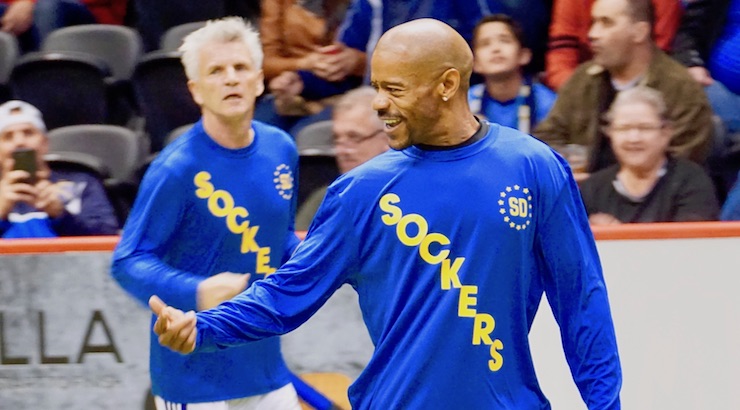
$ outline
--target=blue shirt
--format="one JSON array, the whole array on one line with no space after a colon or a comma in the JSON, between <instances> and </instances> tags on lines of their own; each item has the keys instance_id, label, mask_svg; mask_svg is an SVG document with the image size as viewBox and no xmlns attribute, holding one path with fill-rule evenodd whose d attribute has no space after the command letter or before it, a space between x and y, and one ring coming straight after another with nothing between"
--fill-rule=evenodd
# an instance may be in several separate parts
<instances>
[{"instance_id":1,"label":"blue shirt","mask_svg":"<svg viewBox=\"0 0 740 410\"><path fill-rule=\"evenodd\" d=\"M726 9L726 20L721 34L715 43L712 50L708 68L713 78L725 85L729 90L735 94L740 94L740 1L736 0L728 0L729 5Z\"/></svg>"},{"instance_id":2,"label":"blue shirt","mask_svg":"<svg viewBox=\"0 0 740 410\"><path fill-rule=\"evenodd\" d=\"M49 178L51 183L57 184L60 197L64 205L64 212L58 217L52 218L46 213L26 203L20 202L15 205L5 220L0 221L0 237L5 238L37 238L67 236L114 235L118 233L119 225L114 209L109 200L104 187L99 178L89 173L67 170L53 170Z\"/></svg>"},{"instance_id":3,"label":"blue shirt","mask_svg":"<svg viewBox=\"0 0 740 410\"><path fill-rule=\"evenodd\" d=\"M525 96L520 94L517 98L503 102L494 99L488 94L484 83L471 86L468 93L468 101L474 114L481 116L490 121L508 127L518 129L526 133L530 133L538 123L545 119L557 98L557 94L541 83L533 83L530 88L531 95ZM529 129L520 129L520 120L524 120ZM523 107L526 107L527 113L526 118L520 115ZM531 118L533 112L534 118Z\"/></svg>"},{"instance_id":4,"label":"blue shirt","mask_svg":"<svg viewBox=\"0 0 740 410\"><path fill-rule=\"evenodd\" d=\"M206 134L201 121L165 148L147 170L134 205L123 231L121 240L113 254L112 274L122 287L144 304L155 293L168 304L187 311L196 309L196 291L199 284L208 277L222 272L251 273L251 282L275 271L289 256L299 242L292 229L297 193L294 184L298 156L295 145L289 135L275 128L253 120L254 140L248 147L230 150L219 145ZM184 356L160 346L152 331L150 368L153 393L169 401L183 403L218 401L263 394L289 384L289 374L281 355L279 338L270 338L234 349Z\"/></svg>"},{"instance_id":5,"label":"blue shirt","mask_svg":"<svg viewBox=\"0 0 740 410\"><path fill-rule=\"evenodd\" d=\"M486 137L470 145L446 151L426 151L416 147L387 152L346 173L331 185L302 245L279 271L213 310L198 312L196 352L210 351L288 332L307 320L342 284L349 283L358 292L363 318L376 349L374 355L349 392L352 409L545 409L550 407L537 382L528 343L528 333L544 291L559 324L565 354L578 387L589 408L618 409L621 372L607 294L594 241L579 193L566 162L542 142L512 129L491 124Z\"/></svg>"}]
</instances>

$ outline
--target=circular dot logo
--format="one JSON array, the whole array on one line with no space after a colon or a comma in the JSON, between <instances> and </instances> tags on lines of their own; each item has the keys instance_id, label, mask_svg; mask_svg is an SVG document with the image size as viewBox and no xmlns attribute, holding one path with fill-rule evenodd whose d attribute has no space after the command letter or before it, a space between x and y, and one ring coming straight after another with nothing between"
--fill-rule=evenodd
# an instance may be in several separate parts
<instances>
[{"instance_id":1,"label":"circular dot logo","mask_svg":"<svg viewBox=\"0 0 740 410\"><path fill-rule=\"evenodd\" d=\"M524 188L518 185L507 186L504 191L500 191L500 199L498 200L499 212L502 216L504 222L512 229L519 231L525 230L531 225L532 205L532 196L529 188Z\"/></svg>"},{"instance_id":2,"label":"circular dot logo","mask_svg":"<svg viewBox=\"0 0 740 410\"><path fill-rule=\"evenodd\" d=\"M289 166L285 164L280 164L276 169L273 174L274 174L273 182L275 183L275 187L281 197L287 200L291 199L293 195L294 191L294 181L293 174Z\"/></svg>"}]
</instances>

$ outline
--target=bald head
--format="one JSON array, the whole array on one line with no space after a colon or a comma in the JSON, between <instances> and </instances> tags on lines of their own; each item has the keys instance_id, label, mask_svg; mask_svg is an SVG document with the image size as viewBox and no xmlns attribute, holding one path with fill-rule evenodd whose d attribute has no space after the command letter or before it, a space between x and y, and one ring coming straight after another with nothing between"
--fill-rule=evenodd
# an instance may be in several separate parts
<instances>
[{"instance_id":1,"label":"bald head","mask_svg":"<svg viewBox=\"0 0 740 410\"><path fill-rule=\"evenodd\" d=\"M478 126L478 122L470 111L467 98L473 62L473 54L466 41L451 27L439 21L431 19L419 19L394 27L381 36L375 48L371 61L371 84L379 91L373 102L373 107L385 125L385 129L391 140L391 148L402 149L411 145L430 145L443 146L456 145L473 135Z\"/></svg>"},{"instance_id":2,"label":"bald head","mask_svg":"<svg viewBox=\"0 0 740 410\"><path fill-rule=\"evenodd\" d=\"M468 87L473 63L473 54L468 44L462 36L450 26L440 21L432 19L418 19L393 27L381 36L375 48L375 53L388 53L396 55L398 63L405 63L418 67L420 72L424 72L429 75L437 76L448 69L455 69L460 72L461 82L461 87L466 91Z\"/></svg>"}]
</instances>

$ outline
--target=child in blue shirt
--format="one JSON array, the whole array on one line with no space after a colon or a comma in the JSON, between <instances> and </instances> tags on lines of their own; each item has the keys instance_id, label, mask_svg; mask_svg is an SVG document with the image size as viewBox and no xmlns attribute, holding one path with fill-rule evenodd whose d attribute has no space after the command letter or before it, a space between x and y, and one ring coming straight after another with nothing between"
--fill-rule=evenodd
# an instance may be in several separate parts
<instances>
[{"instance_id":1,"label":"child in blue shirt","mask_svg":"<svg viewBox=\"0 0 740 410\"><path fill-rule=\"evenodd\" d=\"M535 126L547 116L557 96L555 92L525 75L523 69L532 60L532 52L525 45L523 30L517 22L505 15L497 14L484 17L478 22L473 33L474 71L483 77L484 82L472 86L468 93L468 99L473 113L492 122L520 130L528 135Z\"/></svg>"}]
</instances>

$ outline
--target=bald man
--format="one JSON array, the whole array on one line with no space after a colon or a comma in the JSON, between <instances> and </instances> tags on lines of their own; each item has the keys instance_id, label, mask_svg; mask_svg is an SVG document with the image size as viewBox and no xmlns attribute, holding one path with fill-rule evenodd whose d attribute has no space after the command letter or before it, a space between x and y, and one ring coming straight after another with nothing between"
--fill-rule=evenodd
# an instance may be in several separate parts
<instances>
[{"instance_id":1,"label":"bald man","mask_svg":"<svg viewBox=\"0 0 740 410\"><path fill-rule=\"evenodd\" d=\"M154 296L149 303L158 318L154 326L162 344L182 353L221 349L291 331L307 320L342 284L349 283L357 290L364 319L376 348L370 363L348 391L353 409L546 409L550 407L537 382L529 350L528 333L544 291L561 329L564 350L580 392L590 409L618 409L621 372L608 300L598 256L576 184L566 162L538 140L512 129L476 120L466 103L473 56L465 41L450 26L425 18L397 26L382 36L372 58L372 83L378 92L373 102L393 148L341 176L330 187L304 242L281 269L213 310L189 314L166 306Z\"/></svg>"}]
</instances>

